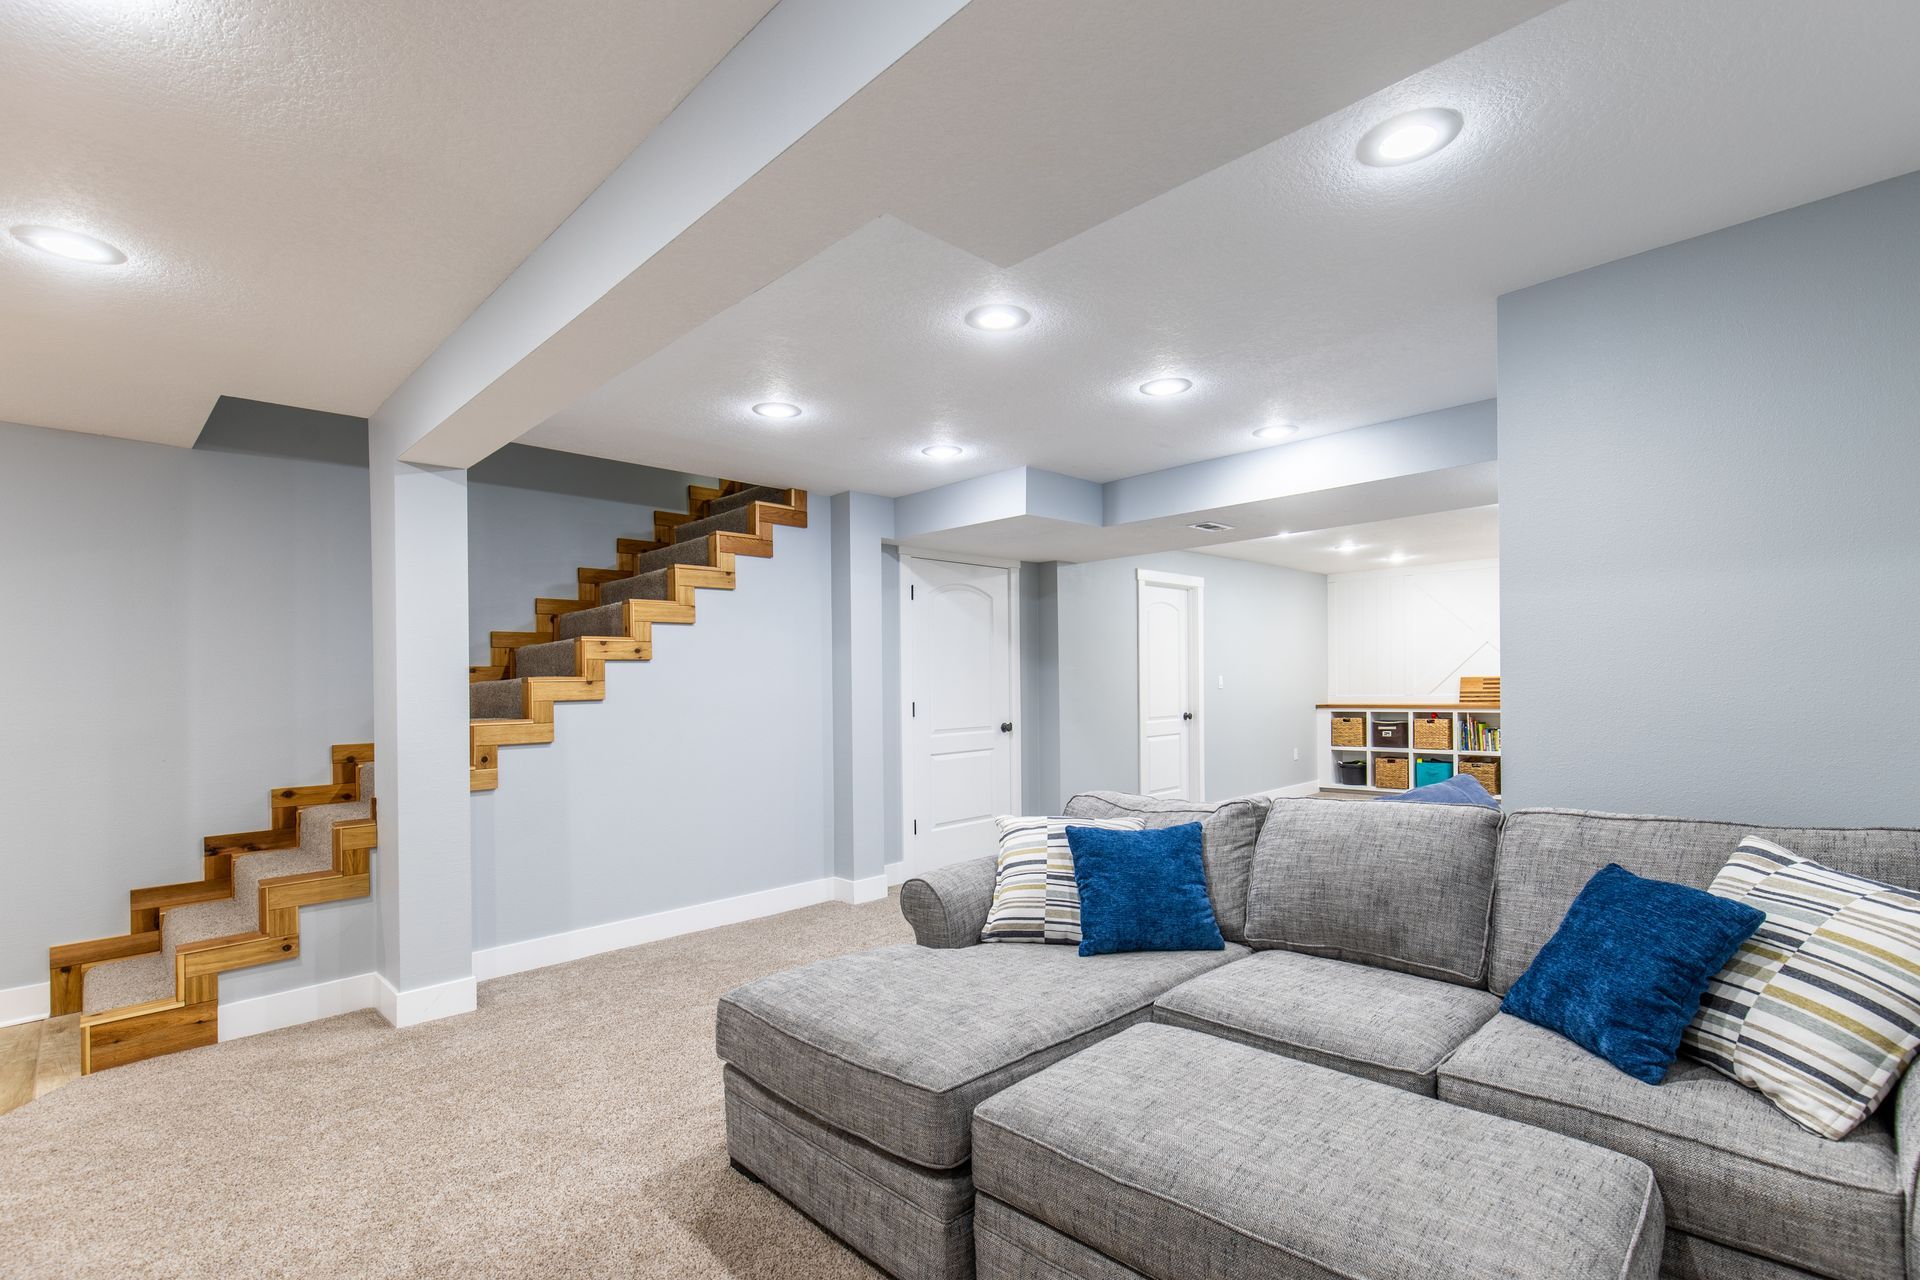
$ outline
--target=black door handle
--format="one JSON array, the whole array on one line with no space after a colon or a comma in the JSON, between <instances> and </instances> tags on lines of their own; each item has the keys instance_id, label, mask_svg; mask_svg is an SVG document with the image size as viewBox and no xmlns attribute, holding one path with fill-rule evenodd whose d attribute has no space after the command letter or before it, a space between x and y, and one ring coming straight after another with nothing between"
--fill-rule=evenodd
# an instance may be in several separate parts
<instances>
[{"instance_id":1,"label":"black door handle","mask_svg":"<svg viewBox=\"0 0 1920 1280\"><path fill-rule=\"evenodd\" d=\"M1190 711L1183 713L1183 720L1190 721L1194 719L1194 714Z\"/></svg>"},{"instance_id":2,"label":"black door handle","mask_svg":"<svg viewBox=\"0 0 1920 1280\"><path fill-rule=\"evenodd\" d=\"M1002 722L1000 729L1002 733L1011 733L1014 727L1012 721Z\"/></svg>"}]
</instances>

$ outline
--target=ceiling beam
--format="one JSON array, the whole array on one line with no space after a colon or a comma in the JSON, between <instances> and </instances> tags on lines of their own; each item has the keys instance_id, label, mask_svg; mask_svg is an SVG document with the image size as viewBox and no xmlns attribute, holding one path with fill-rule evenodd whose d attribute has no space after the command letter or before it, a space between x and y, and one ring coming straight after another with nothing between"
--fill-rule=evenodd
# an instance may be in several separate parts
<instances>
[{"instance_id":1,"label":"ceiling beam","mask_svg":"<svg viewBox=\"0 0 1920 1280\"><path fill-rule=\"evenodd\" d=\"M516 367L578 323L660 251L961 8L966 0L782 0L689 94L626 160L416 369L372 416L386 438L399 441L406 461L440 466L467 467L522 434L530 423L515 395L490 394Z\"/></svg>"}]
</instances>

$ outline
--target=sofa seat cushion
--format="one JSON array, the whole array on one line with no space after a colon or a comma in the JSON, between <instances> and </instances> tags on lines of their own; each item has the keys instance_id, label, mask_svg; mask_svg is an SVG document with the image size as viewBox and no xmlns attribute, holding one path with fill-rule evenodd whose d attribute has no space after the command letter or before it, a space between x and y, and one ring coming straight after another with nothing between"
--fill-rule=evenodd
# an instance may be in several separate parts
<instances>
[{"instance_id":1,"label":"sofa seat cushion","mask_svg":"<svg viewBox=\"0 0 1920 1280\"><path fill-rule=\"evenodd\" d=\"M1083 958L1067 947L981 946L937 950L908 944L835 957L760 979L721 997L717 1032L718 1056L785 1101L900 1158L933 1168L955 1168L970 1157L970 1114L982 1099L1076 1050L1149 1016L1152 1001L1177 984L1249 954L1239 945L1208 952L1148 952Z\"/></svg>"},{"instance_id":2,"label":"sofa seat cushion","mask_svg":"<svg viewBox=\"0 0 1920 1280\"><path fill-rule=\"evenodd\" d=\"M1440 1099L1604 1145L1652 1166L1664 1195L1672 1229L1841 1280L1878 1280L1904 1274L1903 1203L1892 1134L1884 1117L1871 1118L1844 1141L1825 1140L1799 1127L1759 1095L1699 1062L1681 1059L1659 1087L1638 1082L1552 1032L1502 1013L1465 1043L1440 1069Z\"/></svg>"},{"instance_id":3,"label":"sofa seat cushion","mask_svg":"<svg viewBox=\"0 0 1920 1280\"><path fill-rule=\"evenodd\" d=\"M1434 1097L1439 1063L1498 1012L1499 1000L1482 990L1332 959L1272 950L1181 984L1155 1002L1154 1021L1207 1033Z\"/></svg>"},{"instance_id":4,"label":"sofa seat cushion","mask_svg":"<svg viewBox=\"0 0 1920 1280\"><path fill-rule=\"evenodd\" d=\"M1523 1274L1531 1280L1652 1280L1658 1271L1663 1233L1660 1194L1646 1166L1600 1148L1196 1032L1156 1024L1130 1028L993 1096L975 1112L975 1190L1146 1276L1202 1280L1283 1277L1456 1280Z\"/></svg>"}]
</instances>

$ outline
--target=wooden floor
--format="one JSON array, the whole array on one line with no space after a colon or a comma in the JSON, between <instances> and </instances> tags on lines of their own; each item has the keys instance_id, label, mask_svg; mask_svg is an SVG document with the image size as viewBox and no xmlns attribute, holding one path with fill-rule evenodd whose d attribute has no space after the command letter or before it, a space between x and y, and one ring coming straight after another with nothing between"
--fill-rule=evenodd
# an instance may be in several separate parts
<instances>
[{"instance_id":1,"label":"wooden floor","mask_svg":"<svg viewBox=\"0 0 1920 1280\"><path fill-rule=\"evenodd\" d=\"M79 1013L0 1028L0 1114L9 1111L80 1077L80 1017Z\"/></svg>"}]
</instances>

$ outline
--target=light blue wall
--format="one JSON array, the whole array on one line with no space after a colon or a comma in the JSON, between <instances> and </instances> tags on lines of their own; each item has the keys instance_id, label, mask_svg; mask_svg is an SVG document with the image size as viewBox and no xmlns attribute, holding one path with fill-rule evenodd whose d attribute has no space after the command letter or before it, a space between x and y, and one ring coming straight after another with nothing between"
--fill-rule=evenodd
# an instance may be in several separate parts
<instances>
[{"instance_id":1,"label":"light blue wall","mask_svg":"<svg viewBox=\"0 0 1920 1280\"><path fill-rule=\"evenodd\" d=\"M1507 295L1499 306L1501 561L1507 738L1514 752L1504 784L1510 802L1787 823L1920 824L1920 678L1920 268L1920 175L1911 175Z\"/></svg>"},{"instance_id":2,"label":"light blue wall","mask_svg":"<svg viewBox=\"0 0 1920 1280\"><path fill-rule=\"evenodd\" d=\"M1223 798L1311 781L1316 776L1315 705L1324 695L1326 676L1326 588L1324 576L1216 556L1180 552L1058 566L1056 573L1058 725L1058 789L1064 797L1088 789L1139 790L1137 568L1152 568L1204 578L1204 662L1206 693L1202 717L1207 799Z\"/></svg>"},{"instance_id":3,"label":"light blue wall","mask_svg":"<svg viewBox=\"0 0 1920 1280\"><path fill-rule=\"evenodd\" d=\"M1024 563L1021 568L1021 677L1022 810L1029 813L1058 813L1066 798L1060 787L1060 725L1058 563Z\"/></svg>"},{"instance_id":4,"label":"light blue wall","mask_svg":"<svg viewBox=\"0 0 1920 1280\"><path fill-rule=\"evenodd\" d=\"M821 502L809 529L778 529L773 559L738 558L736 591L701 591L693 626L655 626L652 661L608 664L606 700L558 707L554 744L503 749L499 790L473 797L475 947L488 948L833 875L831 534Z\"/></svg>"},{"instance_id":5,"label":"light blue wall","mask_svg":"<svg viewBox=\"0 0 1920 1280\"><path fill-rule=\"evenodd\" d=\"M6 891L0 894L0 989L45 982L48 945L125 933L129 889L200 878L203 836L263 826L272 787L328 780L330 743L370 740L372 728L368 494L363 437L357 463L276 456L253 450L237 429L215 447L193 450L14 425L0 425L0 627L11 682L0 759L7 797ZM258 986L293 987L372 968L373 912L365 901L308 909L301 924L310 944L299 959L222 981L224 997ZM307 429L325 435L334 424L309 420Z\"/></svg>"},{"instance_id":6,"label":"light blue wall","mask_svg":"<svg viewBox=\"0 0 1920 1280\"><path fill-rule=\"evenodd\" d=\"M688 484L713 484L713 479L534 447L510 445L474 466L468 473L470 662L484 665L489 659L488 633L494 630L524 630L532 627L535 598L576 598L578 568L615 566L618 538L652 538L654 510L685 511Z\"/></svg>"}]
</instances>

